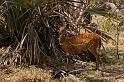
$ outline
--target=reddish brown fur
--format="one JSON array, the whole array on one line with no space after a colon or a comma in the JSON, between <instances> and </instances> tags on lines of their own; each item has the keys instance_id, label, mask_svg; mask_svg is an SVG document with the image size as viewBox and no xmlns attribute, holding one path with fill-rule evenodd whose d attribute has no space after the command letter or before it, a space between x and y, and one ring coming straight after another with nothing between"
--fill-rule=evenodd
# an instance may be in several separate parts
<instances>
[{"instance_id":1,"label":"reddish brown fur","mask_svg":"<svg viewBox=\"0 0 124 82\"><path fill-rule=\"evenodd\" d=\"M83 52L84 51L85 51L89 50L96 58L96 69L100 68L99 67L99 55L97 53L97 48L100 48L101 46L101 38L98 34L94 33L86 33L82 34L69 37L65 36L64 35L64 28L62 25L60 28L60 31L59 31L61 34L59 38L59 42L61 46L61 47L65 52L67 57L70 58L73 53L79 54Z\"/></svg>"}]
</instances>

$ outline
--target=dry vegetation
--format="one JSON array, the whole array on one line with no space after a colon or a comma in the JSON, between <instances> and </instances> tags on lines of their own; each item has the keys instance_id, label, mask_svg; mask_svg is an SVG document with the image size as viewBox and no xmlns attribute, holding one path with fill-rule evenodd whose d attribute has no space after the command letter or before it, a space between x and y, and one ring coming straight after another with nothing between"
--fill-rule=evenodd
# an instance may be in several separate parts
<instances>
[{"instance_id":1,"label":"dry vegetation","mask_svg":"<svg viewBox=\"0 0 124 82\"><path fill-rule=\"evenodd\" d=\"M96 13L94 10L94 12L96 16L93 16L92 20L92 24L94 21L96 25L97 23L98 29L99 29L111 36L115 40L117 40L117 32L119 32L119 36L118 45L112 40L107 40L107 43L103 42L104 49L103 47L99 52L101 56L100 69L99 71L93 70L95 67L95 63L91 62L84 62L80 60L71 65L70 73L66 76L62 78L58 79L53 79L53 72L61 69L65 69L65 59L63 56L63 52L58 45L57 41L58 41L57 30L58 32L57 25L59 20L56 17L63 15L64 21L65 23L69 25L69 29L70 33L75 34L79 34L78 32L82 31L82 26L80 26L80 21L76 20L81 17L79 16L78 18L79 11L81 11L81 9L80 9L76 11L75 10L73 14L69 14L72 13L74 5L73 7L72 4L74 2L63 0L63 4L60 0L55 0L56 2L52 0L45 1L41 0L37 0L37 1L34 5L31 0L24 1L26 0L22 0L22 3L21 0L18 6L17 4L10 2L12 1L8 2L9 6L1 1L0 3L4 3L3 4L0 8L0 27L4 28L4 29L7 33L6 37L7 36L11 37L11 39L7 37L7 43L10 42L11 46L4 47L0 48L0 82L124 82L124 25L117 25L122 21L123 23L123 19L120 19L113 16L111 17L106 16L100 13ZM85 4L87 10L87 7L91 6L91 8L95 6L90 4ZM40 5L39 5L38 1L42 1ZM0 42L2 37L1 36L3 35L0 35ZM0 45L5 42L4 40ZM0 31L1 32L0 34L5 31ZM78 7L83 7L79 5ZM85 1L89 1L91 0L87 0ZM93 4L96 2L92 2ZM118 31L117 27L119 27ZM77 28L79 29L81 30L77 30ZM118 60L118 56L119 54L119 58ZM70 15L72 15L72 18L71 17ZM90 11L93 12L93 10ZM45 5L48 4L50 5ZM84 10L85 12L85 7Z\"/></svg>"}]
</instances>

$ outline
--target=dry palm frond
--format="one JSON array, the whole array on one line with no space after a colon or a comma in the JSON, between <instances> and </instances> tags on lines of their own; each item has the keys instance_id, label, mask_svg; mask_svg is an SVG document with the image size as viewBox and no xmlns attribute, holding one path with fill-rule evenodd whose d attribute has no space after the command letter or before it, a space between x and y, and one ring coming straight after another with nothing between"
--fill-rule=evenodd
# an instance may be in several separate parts
<instances>
[{"instance_id":1,"label":"dry palm frond","mask_svg":"<svg viewBox=\"0 0 124 82\"><path fill-rule=\"evenodd\" d=\"M96 26L92 25L92 22L90 26L85 26L85 29L90 30L88 31L94 32L98 34L104 38L106 40L111 40L115 41L110 35L103 31L99 29L97 28L99 28L98 25L94 25Z\"/></svg>"}]
</instances>

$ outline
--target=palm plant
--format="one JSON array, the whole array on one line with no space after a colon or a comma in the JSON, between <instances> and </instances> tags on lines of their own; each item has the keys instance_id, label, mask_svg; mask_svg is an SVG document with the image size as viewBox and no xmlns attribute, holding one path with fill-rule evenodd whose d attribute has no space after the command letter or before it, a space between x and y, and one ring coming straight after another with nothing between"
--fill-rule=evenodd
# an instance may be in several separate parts
<instances>
[{"instance_id":1,"label":"palm plant","mask_svg":"<svg viewBox=\"0 0 124 82\"><path fill-rule=\"evenodd\" d=\"M46 60L42 60L43 58L43 56L50 56L54 58L61 58L62 54L63 56L63 51L59 48L58 39L58 26L57 28L58 22L62 22L67 25L68 25L69 29L67 29L71 32L74 32L74 34L79 34L80 29L83 28L82 25L83 14L87 11L88 12L95 13L99 14L106 15L108 11L103 10L98 7L100 6L95 5L95 0L93 2L90 0L83 0L85 1L79 0L34 0L6 0L1 4L2 8L1 16L5 18L5 23L4 27L6 27L6 31L10 33L10 35L14 42L14 44L12 45L15 50L12 52L15 54L13 54L15 58L12 61L16 60L17 57L21 57L21 59L29 64L39 64ZM101 12L97 12L100 11L101 10Z\"/></svg>"}]
</instances>

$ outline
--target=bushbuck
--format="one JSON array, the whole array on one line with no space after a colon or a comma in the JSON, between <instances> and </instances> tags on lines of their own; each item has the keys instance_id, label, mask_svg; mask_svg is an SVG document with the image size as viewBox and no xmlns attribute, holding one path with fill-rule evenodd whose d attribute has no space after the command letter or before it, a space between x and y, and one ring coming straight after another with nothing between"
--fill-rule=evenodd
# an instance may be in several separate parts
<instances>
[{"instance_id":1,"label":"bushbuck","mask_svg":"<svg viewBox=\"0 0 124 82\"><path fill-rule=\"evenodd\" d=\"M63 24L59 24L59 35L60 33L59 38L59 43L61 47L65 52L67 59L67 68L68 68L70 61L71 58L73 54L79 54L86 51L89 51L95 56L96 60L96 71L99 67L99 63L100 61L98 52L97 54L97 49L100 49L101 45L101 38L102 40L101 36L95 33L87 33L71 36L65 36L65 25Z\"/></svg>"}]
</instances>

